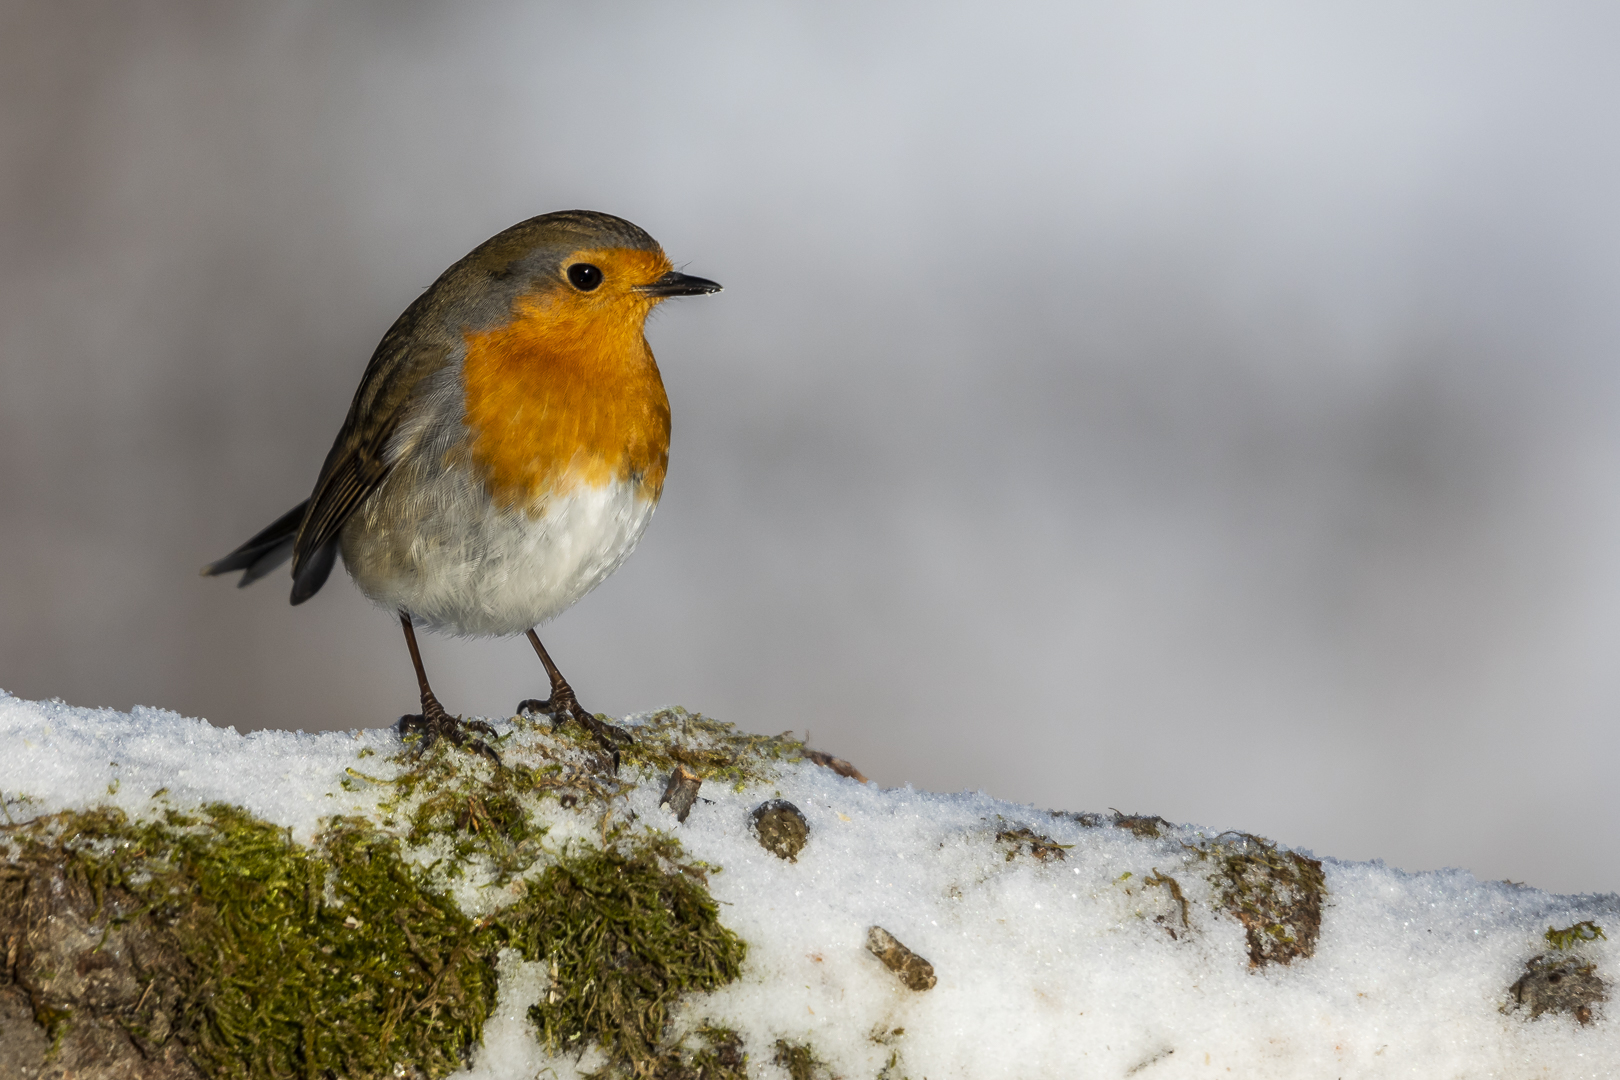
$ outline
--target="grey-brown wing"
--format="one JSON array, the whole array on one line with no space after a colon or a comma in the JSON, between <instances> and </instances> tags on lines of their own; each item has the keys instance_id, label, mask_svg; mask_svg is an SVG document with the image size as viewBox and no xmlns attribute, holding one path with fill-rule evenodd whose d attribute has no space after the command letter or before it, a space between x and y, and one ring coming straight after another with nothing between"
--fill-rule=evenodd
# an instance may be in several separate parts
<instances>
[{"instance_id":1,"label":"grey-brown wing","mask_svg":"<svg viewBox=\"0 0 1620 1080\"><path fill-rule=\"evenodd\" d=\"M340 531L359 506L383 483L393 464L385 458L389 442L411 405L414 391L424 378L443 366L448 350L443 344L414 341L412 332L419 309L414 303L383 339L367 367L348 414L323 467L294 543L292 604L300 604L321 589L335 562Z\"/></svg>"},{"instance_id":2,"label":"grey-brown wing","mask_svg":"<svg viewBox=\"0 0 1620 1080\"><path fill-rule=\"evenodd\" d=\"M380 455L392 428L378 429L376 446L365 444L350 448L324 471L294 543L292 572L294 580L291 602L296 605L314 595L325 582L334 564L341 529L356 509L385 479L389 468Z\"/></svg>"}]
</instances>

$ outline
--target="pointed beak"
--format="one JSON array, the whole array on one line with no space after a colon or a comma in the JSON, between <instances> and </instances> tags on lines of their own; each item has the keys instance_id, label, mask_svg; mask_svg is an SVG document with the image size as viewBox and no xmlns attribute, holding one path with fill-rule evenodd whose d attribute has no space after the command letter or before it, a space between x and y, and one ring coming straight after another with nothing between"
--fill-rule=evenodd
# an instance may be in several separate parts
<instances>
[{"instance_id":1,"label":"pointed beak","mask_svg":"<svg viewBox=\"0 0 1620 1080\"><path fill-rule=\"evenodd\" d=\"M666 273L650 284L636 287L636 291L645 296L662 299L669 297L713 294L722 291L722 286L714 281L673 271Z\"/></svg>"}]
</instances>

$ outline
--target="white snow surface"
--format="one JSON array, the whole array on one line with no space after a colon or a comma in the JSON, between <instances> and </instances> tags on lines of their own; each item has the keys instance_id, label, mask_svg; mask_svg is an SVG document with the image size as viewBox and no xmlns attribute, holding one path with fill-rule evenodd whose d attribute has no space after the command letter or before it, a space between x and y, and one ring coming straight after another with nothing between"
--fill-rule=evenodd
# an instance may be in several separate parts
<instances>
[{"instance_id":1,"label":"white snow surface","mask_svg":"<svg viewBox=\"0 0 1620 1080\"><path fill-rule=\"evenodd\" d=\"M1527 960L1547 951L1546 930L1592 919L1611 935L1580 947L1607 983L1620 968L1620 896L1562 896L1455 871L1409 874L1378 864L1323 860L1328 894L1314 956L1252 970L1241 924L1220 910L1193 846L1219 831L1175 825L1157 840L973 793L947 795L863 785L805 761L781 765L774 782L744 788L708 783L684 825L659 805L664 778L645 776L621 808L678 836L689 855L723 867L708 880L724 921L750 945L742 978L713 994L687 1000L680 1024L717 1023L744 1033L750 1076L786 1078L772 1059L776 1039L810 1043L829 1076L911 1078L1327 1078L1620 1077L1620 1003L1609 1001L1582 1027L1570 1016L1502 1010ZM128 713L22 700L0 693L0 794L12 818L110 803L137 817L152 812L154 791L180 809L214 801L232 802L309 840L325 817L374 811L376 790L340 787L349 767L386 775L400 742L391 729L328 733L258 732L245 736L164 710L139 707ZM602 1063L599 1055L548 1057L524 1015L546 984L545 965L502 954L500 1000L467 1077L498 1080L579 1076ZM749 827L751 810L774 796L792 801L808 819L811 839L795 863L768 854ZM934 965L939 983L924 993L908 989L864 948L869 926L881 925ZM1068 846L1062 859L1011 858L996 832L1023 826ZM1191 932L1170 935L1177 911L1166 889L1141 884L1157 870L1178 880L1190 905ZM559 805L553 835L597 835L596 821L572 821ZM469 887L458 900L487 911L490 895Z\"/></svg>"}]
</instances>

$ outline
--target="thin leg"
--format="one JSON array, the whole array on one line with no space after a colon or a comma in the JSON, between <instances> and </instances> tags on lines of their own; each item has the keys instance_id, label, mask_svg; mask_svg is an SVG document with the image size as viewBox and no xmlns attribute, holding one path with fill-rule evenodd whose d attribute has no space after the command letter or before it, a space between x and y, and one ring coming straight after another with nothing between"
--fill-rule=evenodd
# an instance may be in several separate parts
<instances>
[{"instance_id":1,"label":"thin leg","mask_svg":"<svg viewBox=\"0 0 1620 1080\"><path fill-rule=\"evenodd\" d=\"M402 610L399 614L420 689L422 714L402 716L399 723L401 734L417 732L423 735L420 751L426 751L440 736L488 757L497 764L501 764L499 756L483 739L473 738L469 741L466 733L469 729L493 736L496 730L482 721L465 722L449 715L432 691L427 678L409 614Z\"/></svg>"},{"instance_id":2,"label":"thin leg","mask_svg":"<svg viewBox=\"0 0 1620 1080\"><path fill-rule=\"evenodd\" d=\"M579 704L574 692L548 654L534 629L529 629L527 636L547 672L551 686L550 698L544 700L528 699L518 705L517 712L546 713L552 716L554 724L561 724L571 719L577 722L592 734L600 746L611 755L614 771L618 769L620 761L619 746L632 741L627 732L616 726L602 722Z\"/></svg>"},{"instance_id":3,"label":"thin leg","mask_svg":"<svg viewBox=\"0 0 1620 1080\"><path fill-rule=\"evenodd\" d=\"M447 715L433 693L427 678L410 616L402 610L399 614L413 665L418 682L425 715L432 713L442 716Z\"/></svg>"}]
</instances>

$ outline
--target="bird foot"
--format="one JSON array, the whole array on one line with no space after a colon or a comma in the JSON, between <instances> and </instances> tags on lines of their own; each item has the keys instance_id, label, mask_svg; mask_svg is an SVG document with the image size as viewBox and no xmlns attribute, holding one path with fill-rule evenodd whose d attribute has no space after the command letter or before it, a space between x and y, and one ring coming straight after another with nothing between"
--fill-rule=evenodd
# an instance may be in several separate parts
<instances>
[{"instance_id":1,"label":"bird foot","mask_svg":"<svg viewBox=\"0 0 1620 1080\"><path fill-rule=\"evenodd\" d=\"M620 746L631 744L634 740L626 731L615 725L602 721L579 705L571 690L565 685L546 699L527 699L519 703L516 712L534 714L543 713L552 717L553 726L559 726L573 719L590 733L597 743L611 758L613 772L617 773L620 763Z\"/></svg>"},{"instance_id":2,"label":"bird foot","mask_svg":"<svg viewBox=\"0 0 1620 1080\"><path fill-rule=\"evenodd\" d=\"M500 757L490 745L482 739L468 734L474 732L494 737L498 734L490 724L480 720L466 721L450 715L432 695L423 699L423 712L419 714L408 714L401 717L398 726L401 736L418 733L422 738L415 752L418 757L434 745L442 737L455 745L483 755L497 765L502 765Z\"/></svg>"}]
</instances>

